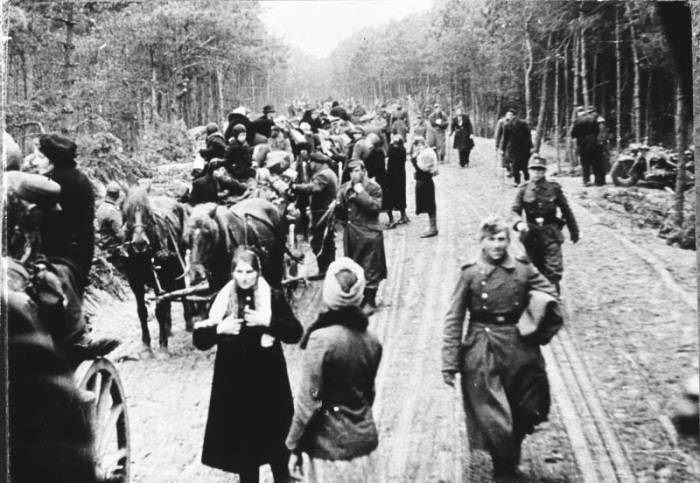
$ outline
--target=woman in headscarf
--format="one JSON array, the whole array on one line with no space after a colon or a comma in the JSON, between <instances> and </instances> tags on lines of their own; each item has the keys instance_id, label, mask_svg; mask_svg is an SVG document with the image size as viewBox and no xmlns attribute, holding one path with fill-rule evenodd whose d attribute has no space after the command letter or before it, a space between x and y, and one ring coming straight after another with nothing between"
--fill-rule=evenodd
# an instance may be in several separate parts
<instances>
[{"instance_id":1,"label":"woman in headscarf","mask_svg":"<svg viewBox=\"0 0 700 483\"><path fill-rule=\"evenodd\" d=\"M382 353L381 345L375 336L367 331L368 319L360 308L364 293L365 281L363 269L351 259L343 257L330 264L325 278L322 293L325 309L309 328L301 343L304 352L301 378L292 425L286 443L293 454L291 464L293 469L305 474L307 482L358 482L372 481L373 462L370 455L378 447L378 435L371 409L375 396L375 380ZM310 457L309 470L303 471L302 451Z\"/></svg>"},{"instance_id":2,"label":"woman in headscarf","mask_svg":"<svg viewBox=\"0 0 700 483\"><path fill-rule=\"evenodd\" d=\"M197 323L193 336L194 346L205 351L217 343L217 350L208 417L203 445L202 462L206 465L238 474L242 483L259 482L259 466L270 463L275 483L287 482L289 453L284 443L293 413L293 403L286 365L280 341L295 344L301 337L303 330L280 291L271 288L260 274L261 267L257 255L248 248L239 247L233 257L232 280L221 289L211 307L208 320Z\"/></svg>"}]
</instances>

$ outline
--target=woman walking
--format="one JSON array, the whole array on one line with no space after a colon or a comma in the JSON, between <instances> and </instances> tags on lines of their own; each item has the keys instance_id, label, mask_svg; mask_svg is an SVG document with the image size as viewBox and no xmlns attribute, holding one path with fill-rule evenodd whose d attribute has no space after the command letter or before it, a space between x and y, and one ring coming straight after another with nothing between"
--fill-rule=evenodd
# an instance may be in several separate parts
<instances>
[{"instance_id":1,"label":"woman walking","mask_svg":"<svg viewBox=\"0 0 700 483\"><path fill-rule=\"evenodd\" d=\"M359 307L363 298L365 282L363 269L351 259L344 257L333 262L329 267L324 282L322 294L324 303L327 308L309 328L300 345L304 352L301 378L292 425L286 443L292 454L290 465L294 473L301 473L307 482L361 483L372 480L373 461L370 455L378 446L378 436L371 409L375 396L375 379L383 349L376 337L367 331L368 318ZM310 457L309 469L304 470L302 451Z\"/></svg>"},{"instance_id":2,"label":"woman walking","mask_svg":"<svg viewBox=\"0 0 700 483\"><path fill-rule=\"evenodd\" d=\"M283 443L293 415L293 403L286 365L280 342L295 343L300 340L303 330L280 291L272 290L261 275L259 258L249 249L242 247L234 253L232 280L222 288L213 303L209 313L209 320L198 324L193 335L194 346L205 351L217 343L217 350L208 417L203 445L202 462L206 465L229 472L238 473L241 483L259 482L259 466L270 463L275 483L288 482L288 466L289 452Z\"/></svg>"},{"instance_id":3,"label":"woman walking","mask_svg":"<svg viewBox=\"0 0 700 483\"><path fill-rule=\"evenodd\" d=\"M455 110L456 116L452 119L451 128L451 132L454 136L453 141L453 148L458 150L460 167L464 168L469 166L469 158L470 152L474 146L474 142L472 138L473 129L468 115L464 114L462 108L460 107Z\"/></svg>"},{"instance_id":4,"label":"woman walking","mask_svg":"<svg viewBox=\"0 0 700 483\"><path fill-rule=\"evenodd\" d=\"M438 234L436 219L435 187L432 177L437 174L437 155L433 149L427 146L424 138L416 136L413 143L413 154L411 161L415 169L415 178L416 214L428 213L429 217L429 229L421 235L421 238L433 237Z\"/></svg>"},{"instance_id":5,"label":"woman walking","mask_svg":"<svg viewBox=\"0 0 700 483\"><path fill-rule=\"evenodd\" d=\"M384 194L384 198L386 206L390 213L394 210L398 210L401 215L399 220L390 224L388 228L393 228L398 225L407 223L410 221L406 214L406 174L405 170L406 158L406 151L404 145L404 139L399 133L392 134L391 142L388 153L387 172L387 188Z\"/></svg>"}]
</instances>

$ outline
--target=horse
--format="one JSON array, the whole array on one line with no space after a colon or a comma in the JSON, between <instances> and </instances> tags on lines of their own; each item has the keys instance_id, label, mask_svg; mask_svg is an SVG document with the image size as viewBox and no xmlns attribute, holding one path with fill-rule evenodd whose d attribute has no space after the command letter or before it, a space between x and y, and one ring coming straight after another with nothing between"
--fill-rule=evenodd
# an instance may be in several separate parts
<instances>
[{"instance_id":1,"label":"horse","mask_svg":"<svg viewBox=\"0 0 700 483\"><path fill-rule=\"evenodd\" d=\"M127 257L124 263L124 272L137 303L137 312L141 326L143 347L140 355L147 358L152 356L150 335L147 323L148 314L145 299L145 294L147 287L153 288L157 295L186 287L185 278L186 274L182 236L189 208L169 197L148 195L148 187L138 187L128 193L122 206L124 224L123 229ZM170 300L156 300L155 314L159 327L159 357L168 357L168 338L171 334L172 323ZM191 329L192 308L188 302L183 303L187 330Z\"/></svg>"},{"instance_id":2,"label":"horse","mask_svg":"<svg viewBox=\"0 0 700 483\"><path fill-rule=\"evenodd\" d=\"M194 284L207 279L211 291L218 291L230 280L232 256L238 246L250 246L260 258L262 275L272 287L281 288L284 269L283 264L285 245L285 231L279 207L266 200L258 198L249 198L229 207L208 203L201 204L194 207L187 221L184 238L191 250L189 262L190 276Z\"/></svg>"}]
</instances>

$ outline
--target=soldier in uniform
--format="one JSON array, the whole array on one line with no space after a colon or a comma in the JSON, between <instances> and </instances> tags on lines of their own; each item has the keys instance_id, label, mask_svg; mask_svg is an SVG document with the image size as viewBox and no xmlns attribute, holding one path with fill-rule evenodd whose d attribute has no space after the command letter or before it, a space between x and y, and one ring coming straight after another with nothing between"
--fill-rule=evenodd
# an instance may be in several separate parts
<instances>
[{"instance_id":1,"label":"soldier in uniform","mask_svg":"<svg viewBox=\"0 0 700 483\"><path fill-rule=\"evenodd\" d=\"M338 177L330 167L331 159L322 153L310 153L310 168L312 175L310 182L306 183L292 184L292 189L296 192L310 195L310 227L309 231L311 248L317 258L319 273L315 278L322 279L325 275L328 267L335 258L334 228L333 204L337 197L338 185Z\"/></svg>"},{"instance_id":2,"label":"soldier in uniform","mask_svg":"<svg viewBox=\"0 0 700 483\"><path fill-rule=\"evenodd\" d=\"M509 227L505 221L497 217L489 217L480 224L481 253L476 259L462 266L445 321L442 354L442 372L445 383L454 387L456 373L461 372L461 384L471 449L486 449L492 457L496 480L515 477L520 457L521 444L526 435L532 433L536 425L547 419L550 403L550 396L544 361L538 344L521 336L516 325L528 302L528 293L533 290L544 292L556 304L556 290L535 268L526 257L512 257L507 249L510 242ZM466 336L462 341L464 318L469 310L469 318Z\"/></svg>"},{"instance_id":3,"label":"soldier in uniform","mask_svg":"<svg viewBox=\"0 0 700 483\"><path fill-rule=\"evenodd\" d=\"M122 242L120 233L123 222L121 210L116 205L119 198L121 190L119 185L116 182L112 181L107 184L105 198L102 204L97 208L95 218L98 238L97 243L100 249L106 252L106 257L109 262L113 264L118 264L118 254L119 246Z\"/></svg>"},{"instance_id":4,"label":"soldier in uniform","mask_svg":"<svg viewBox=\"0 0 700 483\"><path fill-rule=\"evenodd\" d=\"M382 227L379 221L379 214L382 208L382 189L377 183L368 178L364 163L360 160L351 160L348 165L350 172L350 181L341 186L338 196L338 216L344 224L343 242L345 255L359 264L364 270L366 281L365 294L362 306L367 315L371 315L376 308L376 297L379 283L387 277L387 270L383 238Z\"/></svg>"},{"instance_id":5,"label":"soldier in uniform","mask_svg":"<svg viewBox=\"0 0 700 483\"><path fill-rule=\"evenodd\" d=\"M561 230L564 225L568 227L572 243L576 243L579 238L578 227L574 216L563 193L561 185L545 178L546 166L546 159L536 153L529 161L529 167L531 178L529 182L522 185L518 190L511 211L519 218L513 227L522 234L523 243L528 255L534 264L547 279L559 289L559 283L562 277L563 265L561 246L564 240ZM557 207L561 212L562 218L557 217ZM526 219L520 218L524 210Z\"/></svg>"},{"instance_id":6,"label":"soldier in uniform","mask_svg":"<svg viewBox=\"0 0 700 483\"><path fill-rule=\"evenodd\" d=\"M600 186L605 184L604 171L600 168L601 162L601 149L598 137L600 128L597 118L597 114L589 109L581 106L577 108L577 116L573 124L571 131L571 137L576 139L582 172L584 186L590 186L590 178L592 170L595 175L596 184Z\"/></svg>"}]
</instances>

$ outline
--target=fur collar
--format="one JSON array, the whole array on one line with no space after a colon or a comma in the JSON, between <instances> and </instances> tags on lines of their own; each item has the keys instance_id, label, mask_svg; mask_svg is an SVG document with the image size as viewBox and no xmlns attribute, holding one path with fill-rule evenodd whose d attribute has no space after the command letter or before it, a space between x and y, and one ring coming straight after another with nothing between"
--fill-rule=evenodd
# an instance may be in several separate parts
<instances>
[{"instance_id":1,"label":"fur collar","mask_svg":"<svg viewBox=\"0 0 700 483\"><path fill-rule=\"evenodd\" d=\"M334 310L330 310L320 313L317 319L309 326L300 343L300 348L305 349L308 343L309 338L312 332L318 329L339 325L361 332L366 332L369 323L369 319L359 307L354 306Z\"/></svg>"}]
</instances>

